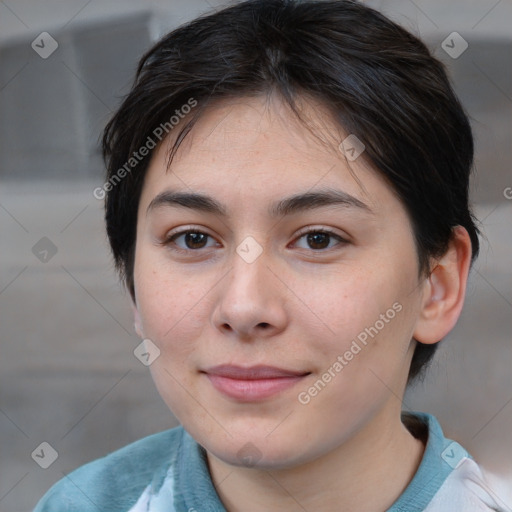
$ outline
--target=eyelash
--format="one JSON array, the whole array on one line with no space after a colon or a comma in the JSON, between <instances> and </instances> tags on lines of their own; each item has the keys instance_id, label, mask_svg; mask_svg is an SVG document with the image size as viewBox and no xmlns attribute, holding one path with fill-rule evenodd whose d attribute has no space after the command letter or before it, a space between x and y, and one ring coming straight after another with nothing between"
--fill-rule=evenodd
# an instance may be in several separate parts
<instances>
[{"instance_id":1,"label":"eyelash","mask_svg":"<svg viewBox=\"0 0 512 512\"><path fill-rule=\"evenodd\" d=\"M160 244L167 247L176 252L184 254L192 252L198 252L204 249L210 249L210 247L195 249L184 249L176 246L175 241L178 237L192 233L205 235L210 238L214 238L210 235L197 229L187 229L172 234L164 239ZM339 245L344 245L348 243L348 241L333 231L323 228L316 228L300 232L296 237L295 241L299 240L309 234L317 234L319 233L327 235L332 238L336 239L338 242L335 247ZM333 249L333 247L329 248L321 249L308 249L316 253L326 252Z\"/></svg>"}]
</instances>

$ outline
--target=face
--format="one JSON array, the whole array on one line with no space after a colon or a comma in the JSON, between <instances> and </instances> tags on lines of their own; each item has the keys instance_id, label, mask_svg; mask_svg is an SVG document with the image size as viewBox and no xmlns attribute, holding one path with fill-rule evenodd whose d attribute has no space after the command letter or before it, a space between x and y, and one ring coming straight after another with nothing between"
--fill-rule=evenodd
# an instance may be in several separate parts
<instances>
[{"instance_id":1,"label":"face","mask_svg":"<svg viewBox=\"0 0 512 512\"><path fill-rule=\"evenodd\" d=\"M156 150L146 175L139 206L134 274L138 333L156 345L161 353L151 366L152 376L163 399L189 433L214 456L230 464L269 467L290 467L319 457L343 445L376 419L401 410L397 394L403 392L412 353L411 342L422 299L412 227L404 208L385 181L364 162L364 155L350 162L336 146L348 136L334 126L322 106L304 102L303 109L316 133L323 134L323 141L313 135L280 101L255 98L219 103L202 117L182 144L168 170L166 160L171 139Z\"/></svg>"}]
</instances>

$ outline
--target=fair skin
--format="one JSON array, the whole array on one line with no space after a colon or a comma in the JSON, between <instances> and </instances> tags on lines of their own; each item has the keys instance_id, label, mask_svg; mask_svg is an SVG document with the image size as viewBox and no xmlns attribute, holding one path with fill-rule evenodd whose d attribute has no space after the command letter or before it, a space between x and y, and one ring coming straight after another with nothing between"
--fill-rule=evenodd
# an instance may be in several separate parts
<instances>
[{"instance_id":1,"label":"fair skin","mask_svg":"<svg viewBox=\"0 0 512 512\"><path fill-rule=\"evenodd\" d=\"M168 171L166 154L173 135L155 151L147 172L139 204L134 274L135 290L134 310L137 333L155 343L162 352L150 368L161 396L188 432L206 449L209 469L220 498L229 512L366 510L378 512L390 507L409 483L420 463L424 447L400 422L401 403L414 346L411 339L434 344L452 329L462 308L471 252L469 238L464 228L456 228L447 254L432 263L432 275L420 276L412 229L406 212L386 181L361 157L349 163L336 146L346 137L320 105L304 102L303 111L330 145L320 143L277 98L241 98L219 103L205 113L182 144ZM228 396L213 385L208 369L219 364L276 366L298 373L291 386L263 398ZM348 201L271 215L269 206L290 196L327 190L343 192ZM225 208L225 215L154 199L165 191L208 195ZM331 369L365 328L378 325L378 333L339 370ZM330 381L306 403L298 401L299 394L309 391L330 367ZM254 239L262 250L251 263L237 252L237 247L248 249L246 237ZM375 322L395 304L402 307L381 327ZM334 235L323 235L317 230L331 230ZM205 235L182 235L187 230Z\"/></svg>"}]
</instances>

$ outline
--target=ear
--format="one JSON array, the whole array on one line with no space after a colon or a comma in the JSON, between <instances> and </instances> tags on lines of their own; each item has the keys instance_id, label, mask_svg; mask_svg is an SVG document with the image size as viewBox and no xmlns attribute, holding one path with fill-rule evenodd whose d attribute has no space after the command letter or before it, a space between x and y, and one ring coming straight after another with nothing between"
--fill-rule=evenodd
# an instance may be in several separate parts
<instances>
[{"instance_id":1,"label":"ear","mask_svg":"<svg viewBox=\"0 0 512 512\"><path fill-rule=\"evenodd\" d=\"M131 303L133 315L134 317L134 327L137 334L141 339L144 339L145 337L143 333L142 322L140 316L137 306L133 300Z\"/></svg>"},{"instance_id":2,"label":"ear","mask_svg":"<svg viewBox=\"0 0 512 512\"><path fill-rule=\"evenodd\" d=\"M452 238L447 251L436 263L425 283L420 315L413 336L417 341L426 344L433 344L438 342L446 336L454 327L460 315L464 302L466 287L470 266L472 249L470 237L466 229L461 226L456 226L453 230Z\"/></svg>"}]
</instances>

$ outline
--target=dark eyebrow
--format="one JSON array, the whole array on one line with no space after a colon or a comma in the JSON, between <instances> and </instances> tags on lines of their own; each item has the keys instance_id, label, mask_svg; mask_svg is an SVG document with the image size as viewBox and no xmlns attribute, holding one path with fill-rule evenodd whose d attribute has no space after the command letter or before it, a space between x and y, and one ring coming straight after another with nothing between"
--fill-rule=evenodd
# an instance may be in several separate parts
<instances>
[{"instance_id":1,"label":"dark eyebrow","mask_svg":"<svg viewBox=\"0 0 512 512\"><path fill-rule=\"evenodd\" d=\"M353 196L343 191L328 188L312 192L308 192L294 195L279 201L279 202L270 206L269 211L270 216L275 217L284 216L303 211L332 205L357 208L372 213L373 212L366 204Z\"/></svg>"},{"instance_id":2,"label":"dark eyebrow","mask_svg":"<svg viewBox=\"0 0 512 512\"><path fill-rule=\"evenodd\" d=\"M271 217L277 217L289 215L303 211L332 205L357 208L365 211L369 213L374 213L367 205L348 193L339 190L329 189L324 189L317 191L297 194L281 200L276 203L271 205L268 212ZM209 196L197 193L180 192L168 190L159 194L152 200L147 209L147 215L150 211L163 206L179 206L225 217L227 216L227 210L221 203Z\"/></svg>"}]
</instances>

